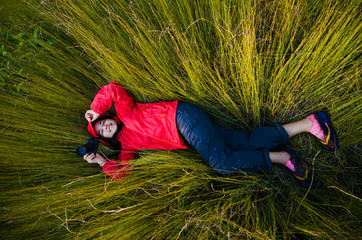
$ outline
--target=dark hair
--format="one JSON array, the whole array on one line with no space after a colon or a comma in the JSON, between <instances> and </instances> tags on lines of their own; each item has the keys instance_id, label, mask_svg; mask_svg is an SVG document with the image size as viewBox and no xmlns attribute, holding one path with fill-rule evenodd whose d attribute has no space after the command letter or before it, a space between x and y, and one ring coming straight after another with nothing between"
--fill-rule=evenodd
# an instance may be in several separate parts
<instances>
[{"instance_id":1,"label":"dark hair","mask_svg":"<svg viewBox=\"0 0 362 240\"><path fill-rule=\"evenodd\" d=\"M121 121L120 124L116 121L117 123L117 130L114 134L112 138L107 138L99 136L97 137L101 140L106 142L116 149L120 149L121 147L121 143L117 141L117 138L123 126L123 124ZM92 124L94 126L97 122L106 119L114 119L114 118L107 116L103 116L99 118Z\"/></svg>"}]
</instances>

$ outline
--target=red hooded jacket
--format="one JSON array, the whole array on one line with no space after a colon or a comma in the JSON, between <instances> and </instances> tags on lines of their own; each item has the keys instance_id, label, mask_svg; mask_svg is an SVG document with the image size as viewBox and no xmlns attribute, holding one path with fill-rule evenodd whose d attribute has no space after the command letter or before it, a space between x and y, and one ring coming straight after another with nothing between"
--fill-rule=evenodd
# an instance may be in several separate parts
<instances>
[{"instance_id":1,"label":"red hooded jacket","mask_svg":"<svg viewBox=\"0 0 362 240\"><path fill-rule=\"evenodd\" d=\"M176 124L176 113L178 101L150 103L145 104L134 102L133 98L126 92L120 84L114 82L102 87L95 97L91 105L91 109L98 114L102 114L108 110L114 102L117 117L123 122L123 127L118 135L117 140L121 142L121 152L118 157L119 163L113 160L107 161L102 168L105 173L114 179L118 179L124 177L131 168L127 161L135 158L134 151L148 149L168 150L181 149L186 149L187 147L185 143L181 138L178 132ZM93 136L99 137L95 135L91 122L88 127Z\"/></svg>"}]
</instances>

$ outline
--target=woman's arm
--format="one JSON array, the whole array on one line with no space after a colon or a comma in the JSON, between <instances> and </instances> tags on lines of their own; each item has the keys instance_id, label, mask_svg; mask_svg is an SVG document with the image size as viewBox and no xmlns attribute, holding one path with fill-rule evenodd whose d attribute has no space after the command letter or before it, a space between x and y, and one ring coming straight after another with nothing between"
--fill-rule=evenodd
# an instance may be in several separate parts
<instances>
[{"instance_id":1,"label":"woman's arm","mask_svg":"<svg viewBox=\"0 0 362 240\"><path fill-rule=\"evenodd\" d=\"M131 112L132 109L135 105L133 98L127 93L121 85L115 82L109 84L102 87L96 95L91 105L91 109L98 114L102 114L108 110L112 105L114 103L117 113L117 115L121 118L128 116Z\"/></svg>"},{"instance_id":2,"label":"woman's arm","mask_svg":"<svg viewBox=\"0 0 362 240\"><path fill-rule=\"evenodd\" d=\"M98 163L101 167L108 161L106 160L100 155L96 153L92 153L94 154L85 154L83 158L89 163Z\"/></svg>"},{"instance_id":3,"label":"woman's arm","mask_svg":"<svg viewBox=\"0 0 362 240\"><path fill-rule=\"evenodd\" d=\"M124 177L130 174L131 169L131 165L126 161L129 160L134 159L134 154L132 153L127 153L122 155L123 160L119 162L118 162L114 160L110 160L108 161L105 159L100 155L96 153L97 154L88 154L84 155L84 159L89 163L98 163L102 168L105 174L112 178L116 180Z\"/></svg>"}]
</instances>

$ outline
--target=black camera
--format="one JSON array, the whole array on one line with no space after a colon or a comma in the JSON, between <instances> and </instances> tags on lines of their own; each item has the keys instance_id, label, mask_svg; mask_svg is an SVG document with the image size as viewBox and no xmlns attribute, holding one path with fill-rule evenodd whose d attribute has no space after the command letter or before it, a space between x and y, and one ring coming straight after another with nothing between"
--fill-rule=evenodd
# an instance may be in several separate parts
<instances>
[{"instance_id":1,"label":"black camera","mask_svg":"<svg viewBox=\"0 0 362 240\"><path fill-rule=\"evenodd\" d=\"M87 139L85 144L82 146L77 148L76 151L79 157L80 156L84 156L85 154L89 154L96 153L97 148L99 143L100 142L92 138L88 138L90 139Z\"/></svg>"}]
</instances>

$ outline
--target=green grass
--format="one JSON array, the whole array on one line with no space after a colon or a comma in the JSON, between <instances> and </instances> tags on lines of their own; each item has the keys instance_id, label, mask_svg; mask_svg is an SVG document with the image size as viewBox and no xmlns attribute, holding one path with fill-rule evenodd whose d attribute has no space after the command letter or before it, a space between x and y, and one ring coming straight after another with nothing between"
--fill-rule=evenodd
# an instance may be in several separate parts
<instances>
[{"instance_id":1,"label":"green grass","mask_svg":"<svg viewBox=\"0 0 362 240\"><path fill-rule=\"evenodd\" d=\"M1 17L1 64L0 81L1 103L0 108L1 220L1 230L5 239L270 239L318 238L323 239L360 239L361 219L361 150L362 126L361 61L361 21L358 1L230 1L151 1L81 0L25 1L9 1L1 7L10 15ZM314 138L306 134L295 137L288 143L315 171L317 180L311 189L300 189L289 172L277 165L270 173L254 174L241 173L226 177L219 176L203 162L195 151L142 151L134 164L133 174L117 184L102 173L99 167L87 163L75 155L75 148L83 143L88 136L84 115L99 87L112 81L119 81L139 103L179 99L194 103L207 111L213 121L225 126L246 131L275 122L285 123L300 119L314 111L327 110L338 133L341 147L336 153L324 151ZM113 150L103 147L99 150L107 154Z\"/></svg>"}]
</instances>

